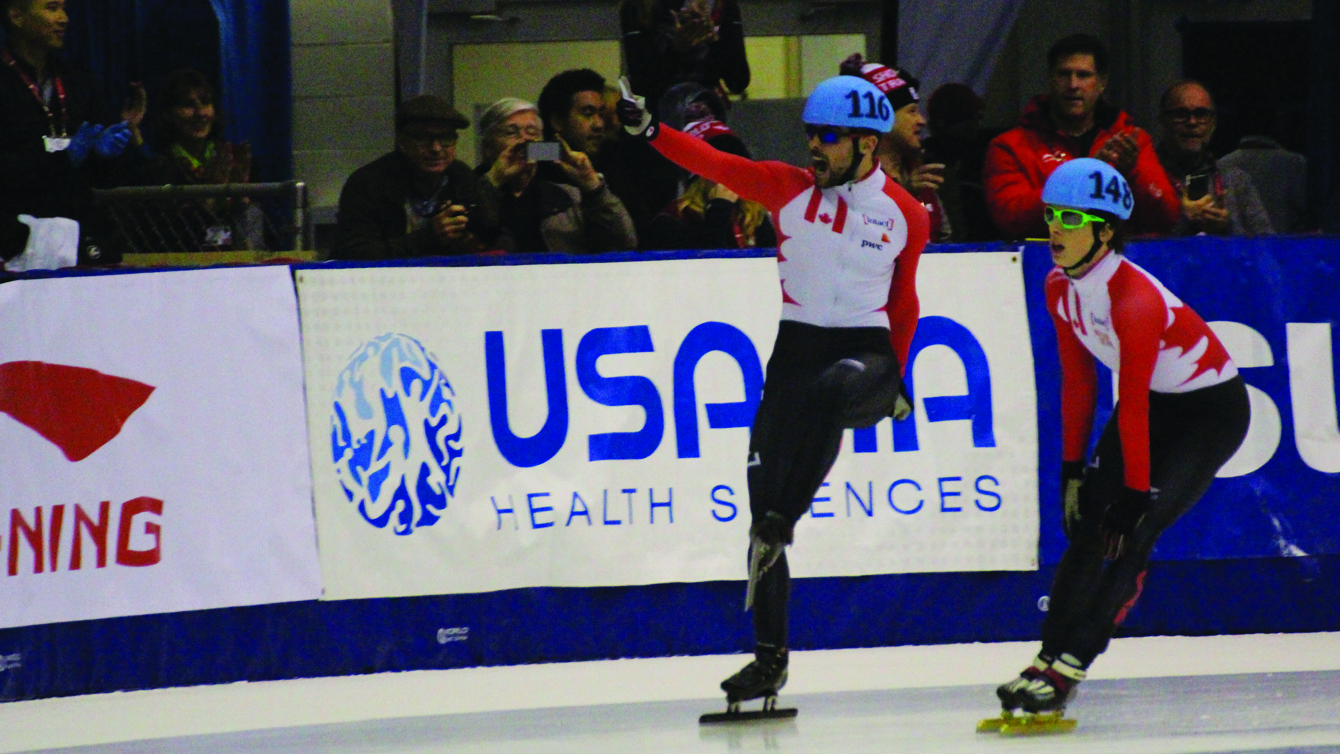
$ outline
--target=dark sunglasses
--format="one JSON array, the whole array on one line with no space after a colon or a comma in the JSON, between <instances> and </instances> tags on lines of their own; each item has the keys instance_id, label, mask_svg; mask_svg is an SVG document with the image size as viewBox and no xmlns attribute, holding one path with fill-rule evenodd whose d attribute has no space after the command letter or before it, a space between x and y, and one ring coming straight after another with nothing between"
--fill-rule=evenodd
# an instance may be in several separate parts
<instances>
[{"instance_id":1,"label":"dark sunglasses","mask_svg":"<svg viewBox=\"0 0 1340 754\"><path fill-rule=\"evenodd\" d=\"M818 138L820 143L829 145L835 144L842 138L850 134L850 129L839 127L806 124L804 130L807 138L811 139Z\"/></svg>"}]
</instances>

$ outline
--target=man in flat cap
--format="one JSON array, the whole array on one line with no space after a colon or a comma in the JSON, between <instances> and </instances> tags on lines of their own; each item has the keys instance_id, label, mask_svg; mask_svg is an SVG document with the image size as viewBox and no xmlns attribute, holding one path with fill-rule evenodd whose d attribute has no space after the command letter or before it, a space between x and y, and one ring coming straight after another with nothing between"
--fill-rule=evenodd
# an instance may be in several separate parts
<instances>
[{"instance_id":1,"label":"man in flat cap","mask_svg":"<svg viewBox=\"0 0 1340 754\"><path fill-rule=\"evenodd\" d=\"M381 259L451 255L510 250L510 238L502 231L486 204L479 201L478 180L468 166L456 159L457 131L470 125L468 120L440 97L423 95L402 101L396 112L396 150L356 170L344 184L340 197L337 233L332 256L341 259Z\"/></svg>"}]
</instances>

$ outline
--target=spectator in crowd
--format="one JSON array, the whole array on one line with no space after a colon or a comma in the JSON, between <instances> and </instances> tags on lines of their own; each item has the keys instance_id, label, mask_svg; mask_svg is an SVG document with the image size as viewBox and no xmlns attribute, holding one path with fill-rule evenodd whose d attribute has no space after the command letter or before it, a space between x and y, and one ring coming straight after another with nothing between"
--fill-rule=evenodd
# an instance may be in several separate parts
<instances>
[{"instance_id":1,"label":"spectator in crowd","mask_svg":"<svg viewBox=\"0 0 1340 754\"><path fill-rule=\"evenodd\" d=\"M557 74L546 83L538 98L538 110L547 140L562 140L572 150L588 157L634 223L635 233L644 233L652 217L677 195L677 176L675 167L642 140L632 139L625 132L613 141L605 139L607 127L604 114L604 93L608 84L600 74L590 69L572 69ZM539 166L538 177L549 182L577 186L558 162L546 162Z\"/></svg>"},{"instance_id":2,"label":"spectator in crowd","mask_svg":"<svg viewBox=\"0 0 1340 754\"><path fill-rule=\"evenodd\" d=\"M996 239L997 235L987 210L981 177L987 144L998 131L982 132L981 117L986 104L967 84L949 83L937 88L928 99L927 111L930 136L923 140L925 162L945 164L944 181L938 192L952 232L949 241L968 242Z\"/></svg>"},{"instance_id":3,"label":"spectator in crowd","mask_svg":"<svg viewBox=\"0 0 1340 754\"><path fill-rule=\"evenodd\" d=\"M1237 150L1226 155L1218 161L1220 169L1235 168L1244 171L1251 179L1270 219L1272 227L1279 233L1297 233L1307 229L1307 157L1286 149L1269 135L1276 110L1270 103L1260 103L1245 115L1244 136L1240 141Z\"/></svg>"},{"instance_id":4,"label":"spectator in crowd","mask_svg":"<svg viewBox=\"0 0 1340 754\"><path fill-rule=\"evenodd\" d=\"M191 69L180 69L169 74L163 87L152 123L153 152L147 162L134 171L125 182L134 185L216 185L250 182L252 163L249 142L234 144L224 140L224 115L216 91L203 74ZM177 219L188 226L179 229L178 236L199 240L203 249L260 249L265 247L263 213L247 199L191 201L190 211L181 213Z\"/></svg>"},{"instance_id":5,"label":"spectator in crowd","mask_svg":"<svg viewBox=\"0 0 1340 754\"><path fill-rule=\"evenodd\" d=\"M987 150L983 176L988 207L995 224L1006 238L1044 238L1048 232L1043 219L1042 189L1051 172L1065 162L1078 157L1092 156L1113 165L1128 180L1135 209L1129 225L1134 234L1166 233L1172 230L1181 212L1178 198L1157 158L1149 134L1134 125L1128 114L1102 98L1109 72L1109 55L1103 44L1090 34L1076 34L1059 40L1048 50L1049 92L1033 98L1026 107L1017 126L993 140Z\"/></svg>"},{"instance_id":6,"label":"spectator in crowd","mask_svg":"<svg viewBox=\"0 0 1340 754\"><path fill-rule=\"evenodd\" d=\"M1215 130L1217 118L1216 108L1208 90L1198 82L1184 79L1169 86L1160 98L1160 119L1163 135L1157 153L1180 200L1181 217L1174 231L1176 235L1212 234L1217 235L1251 235L1274 233L1270 220L1249 176L1242 170L1218 165L1208 147Z\"/></svg>"},{"instance_id":7,"label":"spectator in crowd","mask_svg":"<svg viewBox=\"0 0 1340 754\"><path fill-rule=\"evenodd\" d=\"M60 56L69 22L64 2L37 0L0 0L0 23L5 29L6 44L0 51L0 257L6 260L29 253L62 260L53 266L83 262L111 262L97 245L91 188L114 186L125 173L125 148L139 140L138 128L147 106L142 87L134 83L122 113L122 121L105 127L94 122L103 111L103 102L91 73L72 65ZM64 218L63 228L78 230L53 235L40 229L56 218ZM43 250L33 245L40 237Z\"/></svg>"},{"instance_id":8,"label":"spectator in crowd","mask_svg":"<svg viewBox=\"0 0 1340 754\"><path fill-rule=\"evenodd\" d=\"M901 185L926 208L930 216L930 242L948 241L952 231L937 190L944 181L944 164L927 163L923 160L921 134L926 122L920 110L919 81L907 71L892 68L876 63L866 63L860 53L854 53L839 65L840 74L862 77L883 91L894 114L893 129L881 137L876 155L881 168Z\"/></svg>"},{"instance_id":9,"label":"spectator in crowd","mask_svg":"<svg viewBox=\"0 0 1340 754\"><path fill-rule=\"evenodd\" d=\"M539 177L539 163L527 153L530 145L541 142L544 131L537 106L517 98L505 98L492 104L481 116L479 126L484 159L477 169L483 202L512 237L517 253L552 252L586 253L637 248L632 219L595 168L589 157L560 136L558 160L546 160L567 179L561 183ZM577 140L577 144L586 145L599 140L598 132Z\"/></svg>"},{"instance_id":10,"label":"spectator in crowd","mask_svg":"<svg viewBox=\"0 0 1340 754\"><path fill-rule=\"evenodd\" d=\"M349 259L379 259L463 254L510 249L510 242L481 196L477 178L467 165L455 159L458 130L469 126L469 121L441 98L423 94L400 103L396 116L396 149L353 172L341 191L334 257Z\"/></svg>"},{"instance_id":11,"label":"spectator in crowd","mask_svg":"<svg viewBox=\"0 0 1340 754\"><path fill-rule=\"evenodd\" d=\"M718 249L756 247L776 247L777 239L766 209L760 204L743 199L723 185L700 176L690 177L685 191L652 220L645 247L652 249ZM709 144L719 151L752 159L744 142L722 122L709 118L686 124L684 132Z\"/></svg>"},{"instance_id":12,"label":"spectator in crowd","mask_svg":"<svg viewBox=\"0 0 1340 754\"><path fill-rule=\"evenodd\" d=\"M631 84L655 109L666 90L678 83L695 82L726 97L726 90L739 95L750 84L750 71L745 50L740 8L737 0L621 0L620 15L623 49Z\"/></svg>"}]
</instances>

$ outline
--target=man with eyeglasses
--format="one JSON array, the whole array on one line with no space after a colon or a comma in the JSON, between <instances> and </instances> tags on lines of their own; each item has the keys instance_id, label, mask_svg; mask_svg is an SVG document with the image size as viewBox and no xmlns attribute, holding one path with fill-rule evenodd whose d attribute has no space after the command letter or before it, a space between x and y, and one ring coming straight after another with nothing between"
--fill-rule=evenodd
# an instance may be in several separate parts
<instances>
[{"instance_id":1,"label":"man with eyeglasses","mask_svg":"<svg viewBox=\"0 0 1340 754\"><path fill-rule=\"evenodd\" d=\"M449 255L510 250L512 243L481 198L477 178L468 166L456 159L457 131L470 125L468 120L438 96L422 95L401 102L396 115L396 150L353 172L341 191L337 232L332 257L344 259L383 259Z\"/></svg>"},{"instance_id":2,"label":"man with eyeglasses","mask_svg":"<svg viewBox=\"0 0 1340 754\"><path fill-rule=\"evenodd\" d=\"M802 117L812 163L808 170L775 161L757 162L715 149L706 142L659 123L641 99L626 89L616 111L629 134L642 138L676 164L769 209L780 241L778 253L782 321L766 371L763 396L751 429L747 470L751 515L747 609L752 606L756 640L754 661L722 683L731 714L738 713L739 702L762 697L767 715L787 678L789 574L784 548L792 542L794 529L837 457L844 428L872 426L890 414L900 421L912 412L902 393L901 377L918 320L919 306L915 283L917 264L930 232L927 210L880 167L875 153L882 135L894 128L894 111L881 88L857 76L838 76L820 83L808 99Z\"/></svg>"},{"instance_id":3,"label":"man with eyeglasses","mask_svg":"<svg viewBox=\"0 0 1340 754\"><path fill-rule=\"evenodd\" d=\"M1209 148L1217 123L1217 111L1209 91L1196 80L1182 80L1165 89L1160 100L1160 125L1164 136L1156 151L1180 201L1181 216L1173 235L1246 235L1269 234L1274 232L1269 216L1249 175L1240 169L1218 164Z\"/></svg>"},{"instance_id":4,"label":"man with eyeglasses","mask_svg":"<svg viewBox=\"0 0 1340 754\"><path fill-rule=\"evenodd\" d=\"M1107 162L1121 172L1135 194L1135 213L1129 223L1134 234L1170 233L1179 216L1178 198L1160 165L1148 133L1135 126L1129 115L1103 98L1109 71L1109 55L1103 43L1091 34L1077 34L1060 39L1048 50L1049 91L1030 100L1016 127L995 138L988 147L983 173L988 209L999 231L1008 239L1047 237L1047 229L1041 220L1043 209L1041 194L1047 179L1061 164L1080 157L1092 157Z\"/></svg>"}]
</instances>

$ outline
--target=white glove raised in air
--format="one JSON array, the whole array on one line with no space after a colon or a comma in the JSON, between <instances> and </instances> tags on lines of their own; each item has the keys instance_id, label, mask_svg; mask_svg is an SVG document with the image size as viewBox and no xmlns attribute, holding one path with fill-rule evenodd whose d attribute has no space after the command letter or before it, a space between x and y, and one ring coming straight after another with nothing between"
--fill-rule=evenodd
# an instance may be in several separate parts
<instances>
[{"instance_id":1,"label":"white glove raised in air","mask_svg":"<svg viewBox=\"0 0 1340 754\"><path fill-rule=\"evenodd\" d=\"M621 123L629 134L649 139L654 138L656 121L654 115L646 109L645 98L633 94L627 77L620 77L619 81L622 95L622 99L616 104L616 113Z\"/></svg>"}]
</instances>

